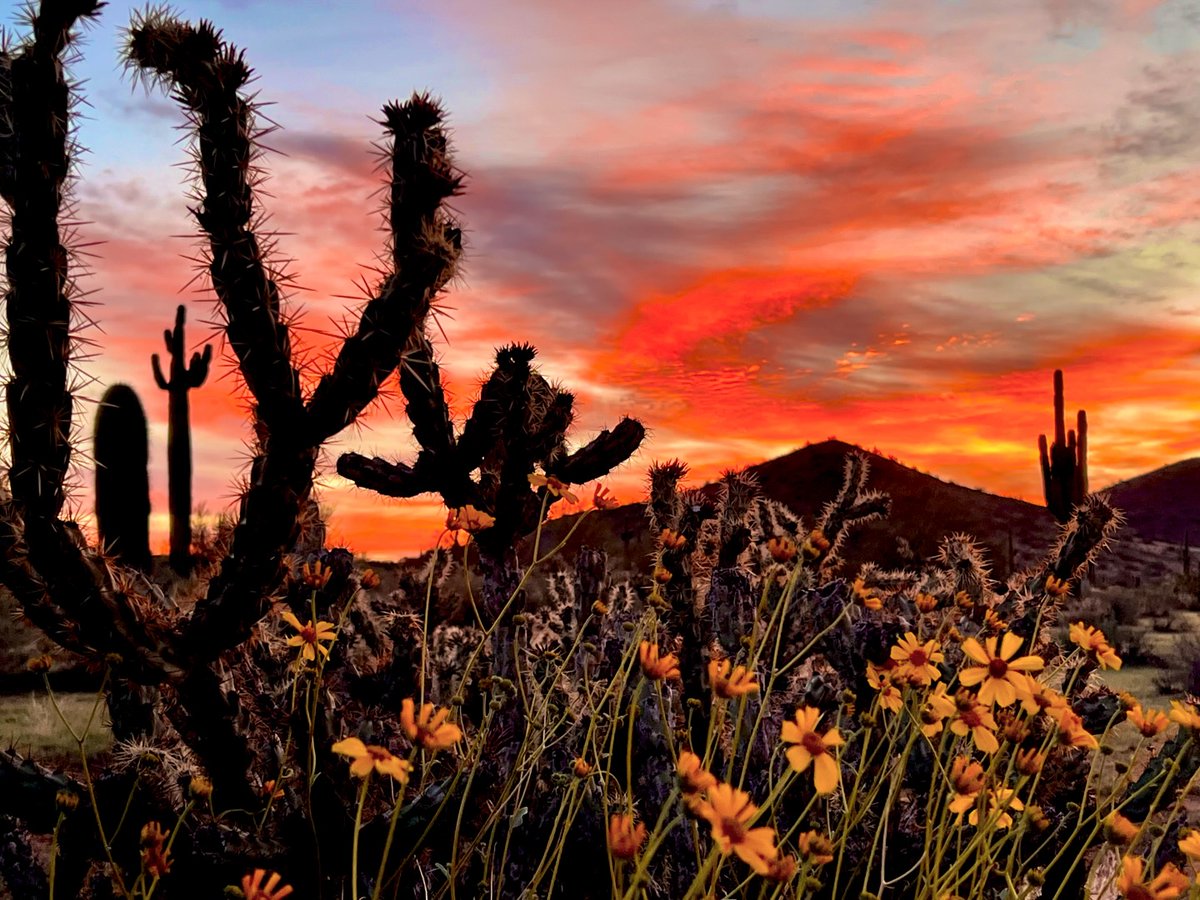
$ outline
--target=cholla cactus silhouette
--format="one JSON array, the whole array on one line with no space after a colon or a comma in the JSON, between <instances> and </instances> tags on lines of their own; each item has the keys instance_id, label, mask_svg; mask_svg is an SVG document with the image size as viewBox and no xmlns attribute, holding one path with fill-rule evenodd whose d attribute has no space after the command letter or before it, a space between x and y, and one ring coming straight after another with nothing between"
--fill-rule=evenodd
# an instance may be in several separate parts
<instances>
[{"instance_id":1,"label":"cholla cactus silhouette","mask_svg":"<svg viewBox=\"0 0 1200 900\"><path fill-rule=\"evenodd\" d=\"M1086 411L1077 411L1077 429L1065 431L1063 374L1061 370L1054 370L1054 398L1055 432L1053 445L1048 446L1046 434L1039 435L1038 444L1044 492L1047 507L1059 522L1065 524L1070 520L1073 508L1081 504L1088 491L1087 456L1087 424Z\"/></svg>"},{"instance_id":2,"label":"cholla cactus silhouette","mask_svg":"<svg viewBox=\"0 0 1200 900\"><path fill-rule=\"evenodd\" d=\"M95 463L95 509L99 536L102 548L123 564L148 572L152 563L149 539L149 517L151 509L148 468L148 434L145 414L136 392L129 385L115 384L106 391L100 402L95 421L93 452Z\"/></svg>"},{"instance_id":3,"label":"cholla cactus silhouette","mask_svg":"<svg viewBox=\"0 0 1200 900\"><path fill-rule=\"evenodd\" d=\"M63 647L78 652L109 673L109 683L162 687L164 713L188 756L207 771L228 808L257 809L257 770L272 760L273 739L242 705L254 702L253 690L230 687L247 639L269 609L282 583L322 443L353 422L374 399L409 345L419 340L436 296L454 274L461 248L460 231L442 205L457 193L461 180L450 159L439 104L426 94L384 106L382 125L387 136L389 253L381 282L310 397L302 392L282 296L285 277L268 262L268 246L254 233L260 219L255 192L261 135L252 100L243 93L252 73L243 56L208 22L192 25L155 10L136 15L128 33L127 60L134 71L169 89L190 123L198 178L193 212L207 243L205 266L217 296L225 336L252 401L257 436L252 472L228 554L189 613L168 608L154 587L95 555L61 517L71 456L74 397L71 374L82 298L72 270L70 193L76 148L73 138L73 91L63 65L77 25L95 17L102 4L93 0L47 0L29 12L30 35L0 51L0 194L11 214L5 248L8 439L11 447L10 496L0 507L0 577L19 602L27 618ZM64 868L61 894L75 893L87 869ZM122 810L106 808L113 797L100 790L101 817L116 822ZM4 771L0 765L0 796L10 797ZM138 797L136 803L162 804L162 796ZM80 840L98 848L90 832Z\"/></svg>"},{"instance_id":4,"label":"cholla cactus silhouette","mask_svg":"<svg viewBox=\"0 0 1200 900\"><path fill-rule=\"evenodd\" d=\"M168 467L170 522L170 543L169 558L172 568L181 575L189 575L191 568L191 548L192 466L189 392L203 385L207 377L212 356L212 344L206 344L202 352L193 353L189 362L185 363L186 349L184 329L186 310L182 304L177 307L174 329L164 330L164 343L170 356L169 377L164 377L158 353L152 355L152 367L157 386L168 393Z\"/></svg>"},{"instance_id":5,"label":"cholla cactus silhouette","mask_svg":"<svg viewBox=\"0 0 1200 900\"><path fill-rule=\"evenodd\" d=\"M604 476L635 453L646 433L640 421L627 417L572 453L567 450L566 434L574 419L572 394L550 384L532 364L537 351L527 344L506 345L497 352L494 366L461 432L456 435L430 341L421 335L407 347L399 378L414 436L422 448L412 466L347 452L338 459L337 472L357 485L388 496L405 498L436 492L452 511L469 505L493 518L495 522L476 534L486 613L496 622L495 643L497 673L509 673L509 621L520 610L510 601L520 579L515 553L515 542L536 529L543 514L562 498L544 486L533 490L529 479L538 469L566 484L581 484Z\"/></svg>"}]
</instances>

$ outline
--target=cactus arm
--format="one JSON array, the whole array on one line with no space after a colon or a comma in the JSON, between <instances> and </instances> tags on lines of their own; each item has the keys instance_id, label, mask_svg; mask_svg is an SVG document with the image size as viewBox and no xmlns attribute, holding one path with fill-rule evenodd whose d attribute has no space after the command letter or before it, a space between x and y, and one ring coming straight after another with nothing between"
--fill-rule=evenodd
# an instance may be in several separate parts
<instances>
[{"instance_id":1,"label":"cactus arm","mask_svg":"<svg viewBox=\"0 0 1200 900\"><path fill-rule=\"evenodd\" d=\"M390 153L391 177L388 211L392 272L386 276L377 295L364 306L355 332L346 338L331 369L320 381L307 406L310 428L319 441L345 428L377 395L380 387L402 361L402 351L423 336L425 321L437 293L453 277L461 251L461 232L444 209L444 203L459 193L462 179L452 164L440 106L427 95L414 95L407 103L385 105L382 124L391 139Z\"/></svg>"},{"instance_id":2,"label":"cactus arm","mask_svg":"<svg viewBox=\"0 0 1200 900\"><path fill-rule=\"evenodd\" d=\"M153 372L156 384L158 388L165 391L169 389L169 383L165 378L162 371L159 356L156 352L151 359Z\"/></svg>"},{"instance_id":3,"label":"cactus arm","mask_svg":"<svg viewBox=\"0 0 1200 900\"><path fill-rule=\"evenodd\" d=\"M437 490L435 486L413 468L402 463L392 463L377 457L372 459L353 452L342 454L337 461L337 471L339 475L351 481L361 488L368 489L386 496L401 498L409 498Z\"/></svg>"},{"instance_id":4,"label":"cactus arm","mask_svg":"<svg viewBox=\"0 0 1200 900\"><path fill-rule=\"evenodd\" d=\"M611 430L604 430L588 443L552 467L552 474L569 483L580 484L602 477L618 465L627 461L641 445L646 433L644 426L636 419L625 417Z\"/></svg>"},{"instance_id":5,"label":"cactus arm","mask_svg":"<svg viewBox=\"0 0 1200 900\"><path fill-rule=\"evenodd\" d=\"M224 42L219 31L206 21L194 26L152 11L136 19L130 30L126 53L133 64L170 86L175 99L184 107L197 133L197 153L201 183L201 204L192 211L210 243L209 269L214 289L226 315L226 334L255 403L258 417L284 430L298 430L303 415L298 373L292 365L290 331L280 316L279 284L269 274L258 239L250 227L255 214L251 164L255 157L253 105L241 92L252 74L241 53Z\"/></svg>"},{"instance_id":6,"label":"cactus arm","mask_svg":"<svg viewBox=\"0 0 1200 900\"><path fill-rule=\"evenodd\" d=\"M1082 498L1088 494L1089 490L1087 459L1087 417L1085 411L1081 410L1077 414L1077 434L1075 478L1075 492L1077 497Z\"/></svg>"},{"instance_id":7,"label":"cactus arm","mask_svg":"<svg viewBox=\"0 0 1200 900\"><path fill-rule=\"evenodd\" d=\"M188 387L193 389L201 387L207 378L212 357L212 348L210 344L206 344L203 353L193 353L187 369Z\"/></svg>"},{"instance_id":8,"label":"cactus arm","mask_svg":"<svg viewBox=\"0 0 1200 900\"><path fill-rule=\"evenodd\" d=\"M16 176L16 142L12 116L12 79L11 75L12 55L6 47L0 46L0 197L8 198L14 189Z\"/></svg>"}]
</instances>

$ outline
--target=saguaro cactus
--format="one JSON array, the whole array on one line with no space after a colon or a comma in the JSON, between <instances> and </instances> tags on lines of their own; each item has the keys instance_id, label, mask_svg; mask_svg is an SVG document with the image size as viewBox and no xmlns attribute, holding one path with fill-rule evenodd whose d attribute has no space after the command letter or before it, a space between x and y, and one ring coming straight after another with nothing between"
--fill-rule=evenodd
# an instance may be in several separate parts
<instances>
[{"instance_id":1,"label":"saguaro cactus","mask_svg":"<svg viewBox=\"0 0 1200 900\"><path fill-rule=\"evenodd\" d=\"M169 393L168 451L169 504L170 516L170 544L169 557L172 568L181 575L189 574L191 567L191 525L192 467L189 392L201 386L207 377L212 356L212 346L206 343L202 353L194 352L189 362L185 364L185 305L177 306L174 329L164 330L164 343L171 358L168 378L164 378L158 354L151 355L154 377L159 388Z\"/></svg>"},{"instance_id":2,"label":"saguaro cactus","mask_svg":"<svg viewBox=\"0 0 1200 900\"><path fill-rule=\"evenodd\" d=\"M149 517L151 509L149 490L147 425L143 408L135 391L126 384L114 384L106 391L101 400L95 421L93 448L95 463L95 507L99 536L103 549L125 565L149 572L152 560L149 541Z\"/></svg>"},{"instance_id":3,"label":"saguaro cactus","mask_svg":"<svg viewBox=\"0 0 1200 900\"><path fill-rule=\"evenodd\" d=\"M1055 436L1053 445L1048 447L1046 434L1039 435L1038 443L1046 506L1061 524L1069 521L1073 508L1081 503L1088 492L1087 459L1087 424L1086 411L1077 411L1077 429L1065 431L1063 375L1062 370L1054 370L1054 383Z\"/></svg>"}]
</instances>

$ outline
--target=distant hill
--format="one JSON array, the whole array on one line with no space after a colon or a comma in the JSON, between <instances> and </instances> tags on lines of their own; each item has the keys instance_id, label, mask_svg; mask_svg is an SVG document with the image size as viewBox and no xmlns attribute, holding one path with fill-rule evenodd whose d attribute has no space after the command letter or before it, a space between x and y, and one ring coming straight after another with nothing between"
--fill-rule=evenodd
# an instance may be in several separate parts
<instances>
[{"instance_id":1,"label":"distant hill","mask_svg":"<svg viewBox=\"0 0 1200 900\"><path fill-rule=\"evenodd\" d=\"M871 466L867 485L891 495L892 515L862 527L847 546L848 573L869 559L885 567L913 566L936 554L942 538L959 531L969 534L982 544L997 580L1035 563L1055 544L1059 526L1045 507L948 482L885 457L841 441L827 440L747 468L757 476L765 496L783 503L812 523L841 487L845 455L856 451L867 456ZM1162 469L1125 483L1130 489L1114 489L1113 500L1138 527L1123 527L1110 551L1101 558L1096 572L1099 584L1132 584L1164 578L1179 569L1178 550L1162 542L1182 543L1184 526L1178 523L1173 531L1167 522L1193 523L1193 544L1200 548L1200 459ZM642 569L653 550L640 503L590 515L563 550L563 558L572 559L581 544L605 548L614 565ZM576 519L570 516L548 523L542 547L556 543ZM1174 516L1162 513L1167 497L1197 499L1174 502ZM1160 480L1159 475L1176 469L1175 477ZM1180 480L1185 474L1192 480L1185 491ZM1149 492L1150 485L1160 486L1162 496ZM1183 510L1197 510L1196 518L1190 518Z\"/></svg>"},{"instance_id":2,"label":"distant hill","mask_svg":"<svg viewBox=\"0 0 1200 900\"><path fill-rule=\"evenodd\" d=\"M1190 530L1190 542L1193 547L1200 546L1200 458L1192 458L1157 469L1107 488L1114 504L1125 512L1128 528L1145 541L1164 541L1181 545Z\"/></svg>"}]
</instances>

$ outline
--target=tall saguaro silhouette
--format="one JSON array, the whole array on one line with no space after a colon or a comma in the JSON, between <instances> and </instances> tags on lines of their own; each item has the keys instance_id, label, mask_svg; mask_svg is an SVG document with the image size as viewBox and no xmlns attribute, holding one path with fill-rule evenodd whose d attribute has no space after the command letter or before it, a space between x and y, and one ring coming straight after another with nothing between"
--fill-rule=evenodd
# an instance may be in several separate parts
<instances>
[{"instance_id":1,"label":"tall saguaro silhouette","mask_svg":"<svg viewBox=\"0 0 1200 900\"><path fill-rule=\"evenodd\" d=\"M194 352L186 365L184 329L186 314L184 305L178 305L174 328L164 330L164 343L171 358L168 378L164 378L158 354L151 355L155 379L159 388L169 393L168 461L170 527L169 565L180 575L189 575L191 566L191 530L190 526L192 474L189 391L201 386L206 379L212 356L212 346L206 343L202 353Z\"/></svg>"},{"instance_id":2,"label":"tall saguaro silhouette","mask_svg":"<svg viewBox=\"0 0 1200 900\"><path fill-rule=\"evenodd\" d=\"M1048 446L1046 435L1039 435L1039 451L1046 505L1060 523L1066 523L1070 518L1073 508L1082 502L1088 491L1087 456L1087 418L1084 410L1077 411L1077 429L1065 430L1063 372L1055 369L1054 382L1055 437L1053 445Z\"/></svg>"}]
</instances>

